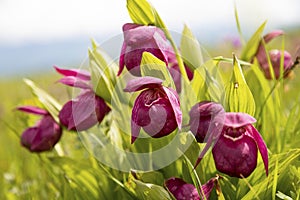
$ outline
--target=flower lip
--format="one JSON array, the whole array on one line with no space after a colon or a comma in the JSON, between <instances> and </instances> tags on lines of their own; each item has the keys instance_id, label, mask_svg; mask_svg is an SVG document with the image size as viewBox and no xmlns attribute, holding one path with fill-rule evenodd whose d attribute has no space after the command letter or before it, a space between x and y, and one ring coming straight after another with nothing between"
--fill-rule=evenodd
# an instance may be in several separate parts
<instances>
[{"instance_id":1,"label":"flower lip","mask_svg":"<svg viewBox=\"0 0 300 200\"><path fill-rule=\"evenodd\" d=\"M163 80L153 77L146 76L142 77L138 77L134 79L129 81L127 84L126 88L123 90L126 92L133 92L141 90L147 88L156 88L161 86L163 82Z\"/></svg>"},{"instance_id":2,"label":"flower lip","mask_svg":"<svg viewBox=\"0 0 300 200\"><path fill-rule=\"evenodd\" d=\"M256 121L256 119L248 114L244 113L240 113L240 112L237 113L231 112L227 113L225 113L225 118L224 125L230 127L235 128L242 127L246 125L255 123Z\"/></svg>"}]
</instances>

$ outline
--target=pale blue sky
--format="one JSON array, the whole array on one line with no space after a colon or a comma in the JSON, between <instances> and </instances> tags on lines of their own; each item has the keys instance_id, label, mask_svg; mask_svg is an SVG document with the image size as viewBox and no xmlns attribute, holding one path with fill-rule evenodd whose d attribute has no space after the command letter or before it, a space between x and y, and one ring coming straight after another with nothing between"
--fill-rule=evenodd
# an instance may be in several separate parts
<instances>
[{"instance_id":1,"label":"pale blue sky","mask_svg":"<svg viewBox=\"0 0 300 200\"><path fill-rule=\"evenodd\" d=\"M99 35L120 34L122 24L130 21L126 8L126 0L25 0L0 0L0 43L18 44L34 42L39 42L81 36L93 37ZM234 25L234 1L236 3L240 17L242 28L256 27L265 20L268 20L268 27L278 27L293 24L300 25L300 19L299 14L300 4L300 0L287 0L283 1L275 0L216 0L174 0L170 1L164 0L149 0L158 11L170 30L181 31L183 23L189 24L192 30L201 27L205 29L212 26Z\"/></svg>"}]
</instances>

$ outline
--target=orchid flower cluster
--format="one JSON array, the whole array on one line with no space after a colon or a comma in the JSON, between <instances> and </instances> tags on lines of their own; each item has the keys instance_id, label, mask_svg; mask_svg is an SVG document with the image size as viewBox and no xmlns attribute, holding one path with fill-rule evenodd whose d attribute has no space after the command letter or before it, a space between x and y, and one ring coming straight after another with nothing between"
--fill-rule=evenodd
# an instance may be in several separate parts
<instances>
[{"instance_id":1,"label":"orchid flower cluster","mask_svg":"<svg viewBox=\"0 0 300 200\"><path fill-rule=\"evenodd\" d=\"M215 166L218 171L231 177L244 178L250 176L257 166L258 152L260 153L265 169L266 175L268 175L268 149L260 133L254 126L256 120L251 112L240 111L236 109L227 109L227 104L221 101L217 102L210 99L202 99L191 106L188 113L182 112L182 106L187 102L183 102L180 95L183 89L184 82L192 81L198 71L191 64L183 58L179 60L180 52L175 49L166 33L159 26L128 23L123 26L124 42L120 50L119 69L114 78L118 79L123 73L130 73L133 78L127 81L123 93L132 93L136 95L131 110L131 122L131 144L138 140L141 130L153 138L162 138L174 133L179 134L183 127L187 127L199 144L207 144L201 153L194 164L195 169L201 162L209 147L211 147ZM21 144L32 152L50 151L59 141L64 129L72 131L85 131L101 123L106 116L115 108L96 91L89 71L74 69L65 69L55 66L55 71L64 76L58 82L68 86L80 89L79 95L65 103L60 110L58 116L53 116L45 109L32 106L21 106L16 109L20 111L41 116L43 118L33 126L26 129L21 136ZM280 31L274 31L266 35L260 40L254 55L248 57L244 62L253 63L258 62L259 66L267 79L279 79L281 75L281 66L283 69L283 77L287 77L294 65L290 53L286 51L274 50L267 52L265 44L284 33ZM220 190L218 180L222 176L212 177L212 178L200 188L200 194L195 186L177 177L172 177L165 181L165 185L169 192L177 199L198 199L203 198L208 199L213 188ZM166 70L175 86L165 84L163 78L143 74L141 67L141 63L146 53L163 62L161 70ZM188 124L183 124L183 117L189 117ZM234 88L238 88L240 82L235 82ZM195 88L200 92L204 88ZM236 80L241 75L234 75ZM240 103L235 100L235 104Z\"/></svg>"}]
</instances>

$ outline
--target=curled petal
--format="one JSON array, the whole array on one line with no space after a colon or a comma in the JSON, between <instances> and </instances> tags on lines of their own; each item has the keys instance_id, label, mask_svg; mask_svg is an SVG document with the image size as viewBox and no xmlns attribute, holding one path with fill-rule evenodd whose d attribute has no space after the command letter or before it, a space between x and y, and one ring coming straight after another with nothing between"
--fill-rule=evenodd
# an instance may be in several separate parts
<instances>
[{"instance_id":1,"label":"curled petal","mask_svg":"<svg viewBox=\"0 0 300 200\"><path fill-rule=\"evenodd\" d=\"M279 36L284 34L285 33L281 30L275 30L265 35L263 38L266 44L267 43L271 41L271 40Z\"/></svg>"},{"instance_id":2,"label":"curled petal","mask_svg":"<svg viewBox=\"0 0 300 200\"><path fill-rule=\"evenodd\" d=\"M28 113L39 115L45 115L49 114L48 111L45 110L34 106L20 106L16 108L17 110Z\"/></svg>"},{"instance_id":3,"label":"curled petal","mask_svg":"<svg viewBox=\"0 0 300 200\"><path fill-rule=\"evenodd\" d=\"M251 116L250 115L245 113L240 113L230 112L225 114L225 118L224 125L228 126L229 127L236 128L241 127L246 125L255 123L256 121L256 119Z\"/></svg>"},{"instance_id":4,"label":"curled petal","mask_svg":"<svg viewBox=\"0 0 300 200\"><path fill-rule=\"evenodd\" d=\"M167 95L173 110L177 124L179 129L181 129L182 121L182 113L180 109L180 105L179 98L176 92L176 91L173 90L169 88L163 87L164 90L166 94Z\"/></svg>"},{"instance_id":5,"label":"curled petal","mask_svg":"<svg viewBox=\"0 0 300 200\"><path fill-rule=\"evenodd\" d=\"M85 81L84 81L81 79L77 77L71 76L67 76L62 78L57 82L59 82L66 85L79 88L84 89L91 89L91 86Z\"/></svg>"},{"instance_id":6,"label":"curled petal","mask_svg":"<svg viewBox=\"0 0 300 200\"><path fill-rule=\"evenodd\" d=\"M65 76L71 76L78 77L78 78L83 80L87 80L87 81L91 79L91 77L89 72L85 70L73 69L63 69L56 66L54 66L55 70L59 73Z\"/></svg>"},{"instance_id":7,"label":"curled petal","mask_svg":"<svg viewBox=\"0 0 300 200\"><path fill-rule=\"evenodd\" d=\"M267 147L263 139L260 134L254 127L254 126L250 125L252 126L248 126L250 130L249 129L249 133L253 134L252 135L252 136L256 142L259 150L262 157L263 163L264 161L264 166L266 171L266 175L268 175L268 152Z\"/></svg>"},{"instance_id":8,"label":"curled petal","mask_svg":"<svg viewBox=\"0 0 300 200\"><path fill-rule=\"evenodd\" d=\"M141 90L147 88L156 88L161 86L163 81L163 80L153 77L145 76L143 77L139 77L129 81L127 84L126 88L123 90L126 92L133 92Z\"/></svg>"}]
</instances>

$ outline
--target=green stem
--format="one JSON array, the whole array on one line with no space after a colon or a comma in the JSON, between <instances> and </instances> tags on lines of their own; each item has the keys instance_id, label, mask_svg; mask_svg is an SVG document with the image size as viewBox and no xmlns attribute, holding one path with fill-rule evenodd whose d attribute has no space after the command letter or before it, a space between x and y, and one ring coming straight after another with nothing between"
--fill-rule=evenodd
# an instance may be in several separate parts
<instances>
[{"instance_id":1,"label":"green stem","mask_svg":"<svg viewBox=\"0 0 300 200\"><path fill-rule=\"evenodd\" d=\"M174 41L169 31L167 30L169 29L164 29L165 34L168 39L170 42L175 52L176 56L176 58L178 62L179 69L181 73L184 80L188 83L189 83L189 81L184 65L183 61L181 57L178 49L175 42Z\"/></svg>"}]
</instances>

